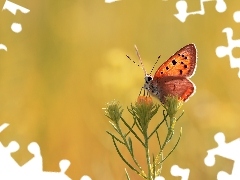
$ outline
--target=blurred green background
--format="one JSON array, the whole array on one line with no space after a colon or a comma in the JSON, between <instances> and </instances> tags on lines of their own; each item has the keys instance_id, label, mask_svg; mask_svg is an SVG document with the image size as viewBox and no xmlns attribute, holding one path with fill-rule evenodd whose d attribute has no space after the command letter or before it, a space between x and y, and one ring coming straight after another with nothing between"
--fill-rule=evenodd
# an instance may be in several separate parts
<instances>
[{"instance_id":1,"label":"blurred green background","mask_svg":"<svg viewBox=\"0 0 240 180\"><path fill-rule=\"evenodd\" d=\"M171 157L164 163L162 175L167 179L181 179L170 175L170 168L174 163L183 168L190 168L190 179L198 180L207 179L216 179L217 172L222 170L231 173L233 162L216 156L216 164L212 167L206 167L203 161L207 154L206 151L217 146L212 136L221 131L225 133L227 142L234 140L240 136L240 119L239 115L240 103L240 80L237 75L239 69L230 69L229 57L218 58L215 53L216 46L228 46L226 36L222 31L226 26L234 29L233 39L239 39L240 24L235 23L232 16L235 11L239 10L239 2L226 0L227 10L219 14L215 9L215 1L204 3L206 14L189 16L183 24L173 15L178 13L175 7L177 0L162 1L124 0L109 4L105 4L103 0L94 1L86 0L33 1L17 0L13 2L31 10L27 15L18 11L16 16L6 10L1 11L0 26L0 43L5 44L9 51L0 50L0 123L11 123L0 135L0 140L6 147L10 141L16 140L20 145L20 150L12 155L21 166L33 157L27 150L28 144L35 140L40 146L43 159L43 167L45 171L59 171L58 163L62 159L70 160L71 164L66 174L73 179L78 179L85 174L89 175L92 179L103 180L110 179L119 180L126 179L124 172L125 164L120 160L110 138L105 131L114 132L103 112L102 108L111 100L117 99L125 110L124 115L130 122L131 118L126 108L135 101L143 84L144 74L141 69L126 58L126 54L137 61L133 44L137 45L147 70L150 71L158 56L162 55L157 67L182 47L190 43L195 43L198 51L198 60L197 71L191 80L197 85L197 93L183 107L185 113L175 130L177 135L169 145L169 150L175 144L180 127L183 127L183 135L179 145ZM188 12L201 10L199 1L188 1ZM11 31L10 27L13 22L21 23L23 28L22 32L17 34ZM145 163L144 157L139 150L136 155L141 164ZM235 57L240 57L240 50L236 48L232 51ZM128 169L132 180L140 178ZM130 157L124 148L122 149L125 156ZM157 152L157 146L152 145L153 151ZM1 8L5 0L0 0ZM137 143L135 149L141 148Z\"/></svg>"}]
</instances>

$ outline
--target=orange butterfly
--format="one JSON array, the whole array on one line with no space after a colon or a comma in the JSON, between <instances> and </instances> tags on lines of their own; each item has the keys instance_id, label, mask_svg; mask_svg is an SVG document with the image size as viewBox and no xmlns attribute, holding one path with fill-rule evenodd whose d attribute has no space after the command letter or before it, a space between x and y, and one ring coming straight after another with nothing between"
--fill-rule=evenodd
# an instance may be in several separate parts
<instances>
[{"instance_id":1,"label":"orange butterfly","mask_svg":"<svg viewBox=\"0 0 240 180\"><path fill-rule=\"evenodd\" d=\"M189 44L182 48L178 51L160 66L153 77L149 74L147 74L143 65L140 55L139 55L137 47L135 46L140 62L145 73L145 79L144 88L151 94L155 96L164 104L165 100L165 97L169 95L176 96L183 101L187 101L196 91L196 87L192 81L189 78L193 76L195 72L197 63L197 52L196 48L194 44Z\"/></svg>"}]
</instances>

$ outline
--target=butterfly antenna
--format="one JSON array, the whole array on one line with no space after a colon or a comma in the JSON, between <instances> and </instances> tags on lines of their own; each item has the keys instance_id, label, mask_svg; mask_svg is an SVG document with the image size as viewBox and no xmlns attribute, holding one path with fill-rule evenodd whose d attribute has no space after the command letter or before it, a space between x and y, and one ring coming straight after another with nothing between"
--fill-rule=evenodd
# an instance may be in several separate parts
<instances>
[{"instance_id":1,"label":"butterfly antenna","mask_svg":"<svg viewBox=\"0 0 240 180\"><path fill-rule=\"evenodd\" d=\"M151 70L150 74L150 76L152 72L155 67L155 66L159 60L161 56L160 54L158 57L158 58L154 64Z\"/></svg>"},{"instance_id":2,"label":"butterfly antenna","mask_svg":"<svg viewBox=\"0 0 240 180\"><path fill-rule=\"evenodd\" d=\"M144 66L141 58L137 47L135 44L135 49L141 65L141 67L143 70L146 76L147 73Z\"/></svg>"},{"instance_id":3,"label":"butterfly antenna","mask_svg":"<svg viewBox=\"0 0 240 180\"><path fill-rule=\"evenodd\" d=\"M125 56L135 64L140 67L139 64L138 64L133 60L130 58L131 57L127 55Z\"/></svg>"}]
</instances>

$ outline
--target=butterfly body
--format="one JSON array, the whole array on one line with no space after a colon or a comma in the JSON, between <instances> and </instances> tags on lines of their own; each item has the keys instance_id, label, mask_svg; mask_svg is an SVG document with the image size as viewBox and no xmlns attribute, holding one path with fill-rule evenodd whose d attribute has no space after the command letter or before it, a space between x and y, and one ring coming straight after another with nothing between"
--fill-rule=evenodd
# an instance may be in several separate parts
<instances>
[{"instance_id":1,"label":"butterfly body","mask_svg":"<svg viewBox=\"0 0 240 180\"><path fill-rule=\"evenodd\" d=\"M169 95L176 96L180 99L184 101L188 100L190 96L194 94L196 90L194 83L189 79L194 73L196 69L197 60L196 55L196 48L194 44L189 44L182 48L178 51L165 62L160 66L153 77L151 75L147 74L145 78L144 88L151 94L155 96L163 103L165 103L165 97Z\"/></svg>"}]
</instances>

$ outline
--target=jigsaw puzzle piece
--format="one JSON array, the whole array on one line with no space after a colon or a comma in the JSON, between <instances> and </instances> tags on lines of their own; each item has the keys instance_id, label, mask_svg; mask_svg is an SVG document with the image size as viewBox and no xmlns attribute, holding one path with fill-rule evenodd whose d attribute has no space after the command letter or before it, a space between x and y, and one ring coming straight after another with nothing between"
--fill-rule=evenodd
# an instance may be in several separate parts
<instances>
[{"instance_id":1,"label":"jigsaw puzzle piece","mask_svg":"<svg viewBox=\"0 0 240 180\"><path fill-rule=\"evenodd\" d=\"M20 169L20 167L16 161L12 158L11 153L17 152L19 148L19 144L15 141L11 141L8 145L7 147L4 147L2 143L0 141L0 179L12 179L12 171L18 172ZM5 123L0 126L0 133L10 125L7 123Z\"/></svg>"},{"instance_id":2,"label":"jigsaw puzzle piece","mask_svg":"<svg viewBox=\"0 0 240 180\"><path fill-rule=\"evenodd\" d=\"M223 133L219 132L214 137L214 138L218 145L218 147L207 151L208 155L206 157L204 161L207 166L211 166L215 164L214 159L216 158L212 158L216 155L222 156L223 157L234 161L234 160L238 159L240 150L240 138L235 140L228 143L225 143L225 136Z\"/></svg>"},{"instance_id":3,"label":"jigsaw puzzle piece","mask_svg":"<svg viewBox=\"0 0 240 180\"><path fill-rule=\"evenodd\" d=\"M234 177L223 171L220 171L217 175L217 180L238 180L238 178Z\"/></svg>"},{"instance_id":4,"label":"jigsaw puzzle piece","mask_svg":"<svg viewBox=\"0 0 240 180\"><path fill-rule=\"evenodd\" d=\"M228 47L222 46L218 46L216 49L216 55L221 58L225 56L229 56L230 63L230 67L233 68L239 68L238 76L240 79L240 58L234 58L232 52L233 48L238 47L240 47L240 39L234 40L232 39L233 33L233 32L232 28L228 27L224 29L223 30L222 32L226 33L228 43Z\"/></svg>"},{"instance_id":5,"label":"jigsaw puzzle piece","mask_svg":"<svg viewBox=\"0 0 240 180\"><path fill-rule=\"evenodd\" d=\"M12 172L19 172L20 168L19 164L12 158L11 153L13 153L19 150L19 144L15 141L11 141L8 145L7 147L4 147L0 141L0 179L5 179L2 177L4 177L8 176L12 174Z\"/></svg>"},{"instance_id":6,"label":"jigsaw puzzle piece","mask_svg":"<svg viewBox=\"0 0 240 180\"><path fill-rule=\"evenodd\" d=\"M9 180L17 179L32 180L56 180L54 179L61 180L71 180L65 173L67 169L68 169L70 165L70 161L66 160L62 160L59 162L60 172L47 172L43 171L43 163L40 149L39 145L35 142L30 143L28 146L28 150L32 155L33 153L33 158L32 158L22 166L18 166L20 165L12 158L11 153L13 153L19 150L19 144L15 141L11 141L8 145L7 147L4 147L0 141L0 179ZM2 132L9 124L5 123L0 126L0 132Z\"/></svg>"},{"instance_id":7,"label":"jigsaw puzzle piece","mask_svg":"<svg viewBox=\"0 0 240 180\"><path fill-rule=\"evenodd\" d=\"M207 151L207 155L208 154L204 160L204 163L208 166L213 166L215 163L215 156L217 155L234 161L232 172L233 173L229 174L223 171L220 171L217 176L217 179L220 180L234 180L239 179L240 175L240 170L239 172L240 166L240 154L239 156L240 148L240 138L239 138L228 143L225 142L225 136L224 134L220 132L215 135L214 138L218 145L218 147Z\"/></svg>"},{"instance_id":8,"label":"jigsaw puzzle piece","mask_svg":"<svg viewBox=\"0 0 240 180\"><path fill-rule=\"evenodd\" d=\"M59 180L70 180L72 179L68 177L65 173L68 168L70 165L70 161L68 160L62 160L59 162L60 172L43 172L41 175L42 179L45 180L45 179L48 180L56 179Z\"/></svg>"},{"instance_id":9,"label":"jigsaw puzzle piece","mask_svg":"<svg viewBox=\"0 0 240 180\"><path fill-rule=\"evenodd\" d=\"M34 173L38 172L42 172L43 170L43 165L42 158L39 145L35 142L33 142L28 145L28 151L32 154L33 154L34 157L27 162L21 167L21 171L24 172Z\"/></svg>"},{"instance_id":10,"label":"jigsaw puzzle piece","mask_svg":"<svg viewBox=\"0 0 240 180\"><path fill-rule=\"evenodd\" d=\"M10 1L6 0L2 10L6 10L5 9L9 10L12 14L16 15L17 10L21 11L21 12L26 14L26 12L27 14L30 10L21 6Z\"/></svg>"},{"instance_id":11,"label":"jigsaw puzzle piece","mask_svg":"<svg viewBox=\"0 0 240 180\"><path fill-rule=\"evenodd\" d=\"M176 4L176 9L178 10L178 14L174 14L174 16L182 22L185 22L187 17L188 15L189 17L189 13L187 13L187 6L188 8L187 3L186 1L178 1Z\"/></svg>"},{"instance_id":12,"label":"jigsaw puzzle piece","mask_svg":"<svg viewBox=\"0 0 240 180\"><path fill-rule=\"evenodd\" d=\"M70 165L70 161L66 160L61 160L59 164L60 170L60 172L50 172L44 171L39 169L40 166L36 163L40 161L36 161L34 160L29 162L28 161L27 165L24 170L20 172L18 176L21 178L19 179L30 180L56 180L54 179L61 180L71 180L65 173L68 168ZM36 147L36 144L32 144L30 148L32 148L35 158L38 153L38 151L36 154L36 148L38 145ZM31 168L30 165L35 166ZM42 161L41 162L42 164ZM42 166L41 167L42 169Z\"/></svg>"},{"instance_id":13,"label":"jigsaw puzzle piece","mask_svg":"<svg viewBox=\"0 0 240 180\"><path fill-rule=\"evenodd\" d=\"M204 2L215 1L216 1L216 4L215 8L218 12L222 13L222 12L226 11L227 7L225 2L223 1L225 0L200 0L200 10L198 11L191 12L187 12L187 10L188 6L186 1L184 0L179 0L176 4L176 9L178 10L178 14L174 14L174 16L182 22L185 22L187 17L190 15L195 15L197 14L201 15L205 14L204 3Z\"/></svg>"}]
</instances>

